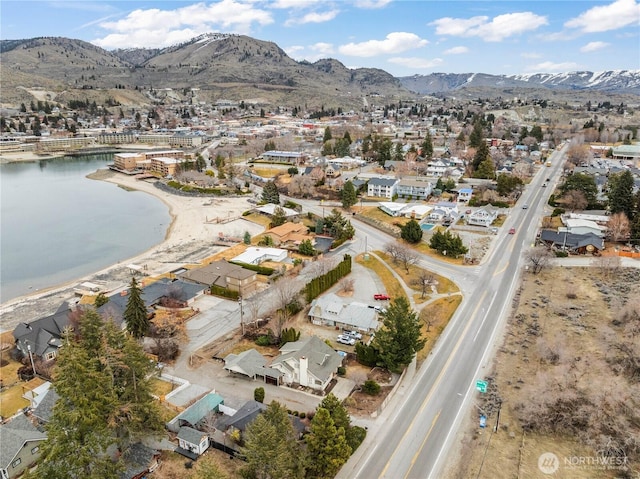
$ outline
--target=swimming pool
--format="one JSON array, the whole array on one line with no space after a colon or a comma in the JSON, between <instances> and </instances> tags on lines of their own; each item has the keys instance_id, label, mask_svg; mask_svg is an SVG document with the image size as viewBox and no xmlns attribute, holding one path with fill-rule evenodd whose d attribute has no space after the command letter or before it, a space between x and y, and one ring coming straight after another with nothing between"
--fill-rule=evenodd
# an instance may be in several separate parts
<instances>
[{"instance_id":1,"label":"swimming pool","mask_svg":"<svg viewBox=\"0 0 640 479\"><path fill-rule=\"evenodd\" d=\"M421 225L421 229L425 231L428 231L432 229L437 225L429 223L424 223L422 224Z\"/></svg>"}]
</instances>

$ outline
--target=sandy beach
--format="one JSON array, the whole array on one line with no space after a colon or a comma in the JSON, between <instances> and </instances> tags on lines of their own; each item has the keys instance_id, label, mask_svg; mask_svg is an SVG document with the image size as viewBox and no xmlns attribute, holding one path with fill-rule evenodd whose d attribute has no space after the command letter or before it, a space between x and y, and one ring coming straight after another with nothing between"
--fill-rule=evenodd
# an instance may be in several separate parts
<instances>
[{"instance_id":1,"label":"sandy beach","mask_svg":"<svg viewBox=\"0 0 640 479\"><path fill-rule=\"evenodd\" d=\"M245 198L225 198L189 197L176 195L162 191L151 182L138 180L133 177L101 169L89 177L114 183L126 189L142 191L158 198L168 207L172 221L166 233L164 241L141 254L104 269L88 276L8 301L0 306L0 332L13 330L19 322L28 322L53 313L66 301L75 298L74 287L84 281L101 282L120 287L127 286L131 278L131 270L127 265L134 264L145 268L145 273L150 276L160 275L186 264L197 263L225 248L214 244L220 235L240 237L247 231L253 236L263 231L263 226L242 219L241 214L252 206ZM22 162L35 160L21 157ZM229 221L218 223L217 220Z\"/></svg>"}]
</instances>

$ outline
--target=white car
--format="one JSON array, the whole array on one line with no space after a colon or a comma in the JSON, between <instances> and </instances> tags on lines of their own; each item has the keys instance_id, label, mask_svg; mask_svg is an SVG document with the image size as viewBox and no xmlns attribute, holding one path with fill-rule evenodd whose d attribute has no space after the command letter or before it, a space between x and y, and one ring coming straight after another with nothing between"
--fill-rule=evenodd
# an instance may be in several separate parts
<instances>
[{"instance_id":1,"label":"white car","mask_svg":"<svg viewBox=\"0 0 640 479\"><path fill-rule=\"evenodd\" d=\"M337 337L337 342L340 343L348 345L355 345L356 341L356 339L347 335L342 334Z\"/></svg>"},{"instance_id":2,"label":"white car","mask_svg":"<svg viewBox=\"0 0 640 479\"><path fill-rule=\"evenodd\" d=\"M357 331L353 330L349 331L350 330L345 330L344 332L343 330L343 335L350 336L348 337L354 338L357 340L361 340L363 336L362 335L362 334Z\"/></svg>"}]
</instances>

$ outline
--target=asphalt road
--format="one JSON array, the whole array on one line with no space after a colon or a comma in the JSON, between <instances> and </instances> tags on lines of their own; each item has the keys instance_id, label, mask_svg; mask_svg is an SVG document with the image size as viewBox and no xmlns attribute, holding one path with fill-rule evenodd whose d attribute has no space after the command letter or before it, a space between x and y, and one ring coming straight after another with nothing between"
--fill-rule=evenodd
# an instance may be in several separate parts
<instances>
[{"instance_id":1,"label":"asphalt road","mask_svg":"<svg viewBox=\"0 0 640 479\"><path fill-rule=\"evenodd\" d=\"M495 342L506 322L508 310L524 266L523 253L534 241L542 211L552 188L541 188L547 177L557 178L561 165L559 151L552 155L553 166L542 168L520 198L518 204L507 219L494 247L483 264L474 268L435 264L428 257L422 260L423 265L448 276L459 284L465 295L465 299L427 360L415 374L406 390L390 408L391 412L367 439L361 448L342 469L336 478L352 479L387 478L438 478L445 466L463 415L476 406L475 381L488 375ZM358 232L377 237L358 224ZM512 236L506 232L512 227L517 230Z\"/></svg>"}]
</instances>

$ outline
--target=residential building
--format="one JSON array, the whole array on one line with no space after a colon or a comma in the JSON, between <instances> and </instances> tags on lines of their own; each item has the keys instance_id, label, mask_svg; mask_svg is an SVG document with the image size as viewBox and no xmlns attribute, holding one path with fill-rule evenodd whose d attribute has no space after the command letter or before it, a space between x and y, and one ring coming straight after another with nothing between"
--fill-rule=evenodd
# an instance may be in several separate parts
<instances>
[{"instance_id":1,"label":"residential building","mask_svg":"<svg viewBox=\"0 0 640 479\"><path fill-rule=\"evenodd\" d=\"M458 190L458 194L457 201L460 202L466 202L470 201L473 195L473 189L471 188L462 188Z\"/></svg>"},{"instance_id":2,"label":"residential building","mask_svg":"<svg viewBox=\"0 0 640 479\"><path fill-rule=\"evenodd\" d=\"M305 162L307 158L306 154L300 152L288 151L281 151L273 150L264 152L261 156L262 160L273 162L280 162L294 164L294 165L301 164Z\"/></svg>"},{"instance_id":3,"label":"residential building","mask_svg":"<svg viewBox=\"0 0 640 479\"><path fill-rule=\"evenodd\" d=\"M208 434L188 426L183 426L179 429L177 437L179 446L176 450L178 453L193 460L197 459L201 455L209 448L209 439Z\"/></svg>"},{"instance_id":4,"label":"residential building","mask_svg":"<svg viewBox=\"0 0 640 479\"><path fill-rule=\"evenodd\" d=\"M152 157L151 160L151 170L159 173L165 177L170 176L174 176L179 166L183 161L182 159L163 157Z\"/></svg>"},{"instance_id":5,"label":"residential building","mask_svg":"<svg viewBox=\"0 0 640 479\"><path fill-rule=\"evenodd\" d=\"M594 221L582 219L566 218L562 220L566 226L558 228L558 232L567 232L571 234L578 234L582 235L587 234L593 234L599 237L604 237L607 229L606 227L600 225Z\"/></svg>"},{"instance_id":6,"label":"residential building","mask_svg":"<svg viewBox=\"0 0 640 479\"><path fill-rule=\"evenodd\" d=\"M393 178L371 178L367 184L367 196L372 197L393 199L396 194L398 184L400 180Z\"/></svg>"},{"instance_id":7,"label":"residential building","mask_svg":"<svg viewBox=\"0 0 640 479\"><path fill-rule=\"evenodd\" d=\"M604 239L601 237L592 233L582 234L573 234L565 231L561 232L553 230L542 230L539 239L542 242L559 250L566 251L576 254L581 254L592 253L604 250Z\"/></svg>"},{"instance_id":8,"label":"residential building","mask_svg":"<svg viewBox=\"0 0 640 479\"><path fill-rule=\"evenodd\" d=\"M223 260L218 260L207 265L190 269L177 275L182 279L210 287L215 285L227 289L238 292L242 295L246 295L256 290L258 286L257 275L254 271L249 270Z\"/></svg>"},{"instance_id":9,"label":"residential building","mask_svg":"<svg viewBox=\"0 0 640 479\"><path fill-rule=\"evenodd\" d=\"M18 477L37 462L41 454L40 447L47 437L45 433L38 430L24 414L19 414L6 423L0 425L0 436L1 440L0 455L0 477L3 479L13 479Z\"/></svg>"},{"instance_id":10,"label":"residential building","mask_svg":"<svg viewBox=\"0 0 640 479\"><path fill-rule=\"evenodd\" d=\"M288 244L295 246L299 246L300 243L305 240L310 240L312 244L316 241L313 236L308 234L308 227L302 223L287 222L279 226L269 229L264 233L273 239L275 245L278 246Z\"/></svg>"},{"instance_id":11,"label":"residential building","mask_svg":"<svg viewBox=\"0 0 640 479\"><path fill-rule=\"evenodd\" d=\"M312 301L309 312L309 319L313 324L334 327L341 329L355 329L364 333L371 333L377 330L379 326L376 310L365 304L357 302L345 302L334 293L328 293L317 298Z\"/></svg>"},{"instance_id":12,"label":"residential building","mask_svg":"<svg viewBox=\"0 0 640 479\"><path fill-rule=\"evenodd\" d=\"M264 247L248 247L244 252L231 259L235 262L257 265L265 261L282 262L286 260L288 256L288 251L283 249Z\"/></svg>"},{"instance_id":13,"label":"residential building","mask_svg":"<svg viewBox=\"0 0 640 479\"><path fill-rule=\"evenodd\" d=\"M287 343L280 348L280 355L271 362L271 368L276 369L283 373L282 380L285 385L298 385L320 391L324 391L335 376L338 367L342 365L342 356L329 346L321 339L316 336L312 336L301 340Z\"/></svg>"},{"instance_id":14,"label":"residential building","mask_svg":"<svg viewBox=\"0 0 640 479\"><path fill-rule=\"evenodd\" d=\"M467 218L467 224L472 225L488 227L497 219L498 215L498 209L491 205L487 205L470 214Z\"/></svg>"},{"instance_id":15,"label":"residential building","mask_svg":"<svg viewBox=\"0 0 640 479\"><path fill-rule=\"evenodd\" d=\"M62 345L62 338L65 332L70 326L70 322L69 315L71 311L67 303L65 303L53 314L28 323L19 323L13 331L13 335L17 349L26 357L32 356L47 361L55 358L59 349Z\"/></svg>"},{"instance_id":16,"label":"residential building","mask_svg":"<svg viewBox=\"0 0 640 479\"><path fill-rule=\"evenodd\" d=\"M138 139L136 134L133 132L113 132L109 133L102 133L95 138L99 144L107 144L111 145L120 144L131 144L136 143Z\"/></svg>"},{"instance_id":17,"label":"residential building","mask_svg":"<svg viewBox=\"0 0 640 479\"><path fill-rule=\"evenodd\" d=\"M138 163L145 160L144 154L138 153L115 153L114 156L114 164L115 168L122 170L126 170L131 171L139 168Z\"/></svg>"},{"instance_id":18,"label":"residential building","mask_svg":"<svg viewBox=\"0 0 640 479\"><path fill-rule=\"evenodd\" d=\"M270 384L279 385L282 372L273 368L267 367L267 359L254 349L250 349L238 354L229 354L224 359L225 364L224 369L234 374L245 376L254 380L259 379L266 383Z\"/></svg>"},{"instance_id":19,"label":"residential building","mask_svg":"<svg viewBox=\"0 0 640 479\"><path fill-rule=\"evenodd\" d=\"M457 203L451 202L438 202L433 206L433 210L429 214L429 219L433 221L440 221L447 217L451 218L452 217L457 216L459 212Z\"/></svg>"},{"instance_id":20,"label":"residential building","mask_svg":"<svg viewBox=\"0 0 640 479\"><path fill-rule=\"evenodd\" d=\"M402 198L409 198L419 200L426 200L432 192L432 185L430 182L426 181L410 179L403 179L398 182L396 189L397 195Z\"/></svg>"}]
</instances>

